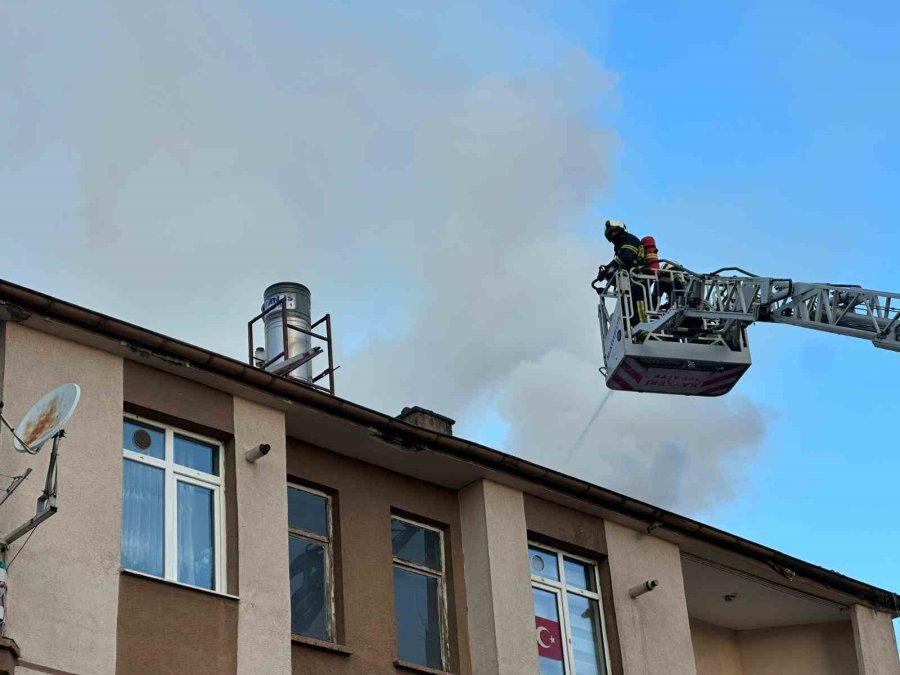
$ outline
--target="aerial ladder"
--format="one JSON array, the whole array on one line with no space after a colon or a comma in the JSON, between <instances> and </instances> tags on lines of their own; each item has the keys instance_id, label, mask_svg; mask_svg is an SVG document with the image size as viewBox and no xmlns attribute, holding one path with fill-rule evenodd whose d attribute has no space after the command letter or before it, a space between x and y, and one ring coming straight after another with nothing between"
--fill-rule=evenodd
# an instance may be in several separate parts
<instances>
[{"instance_id":1,"label":"aerial ladder","mask_svg":"<svg viewBox=\"0 0 900 675\"><path fill-rule=\"evenodd\" d=\"M615 390L718 397L730 391L751 365L747 328L757 322L786 324L869 340L878 348L900 352L900 293L886 293L849 285L795 282L791 280L755 276L739 268L724 268L707 274L696 273L668 260L657 269L617 270L607 281L600 274L592 285L599 295L599 314L605 367L601 369L608 387Z\"/></svg>"}]
</instances>

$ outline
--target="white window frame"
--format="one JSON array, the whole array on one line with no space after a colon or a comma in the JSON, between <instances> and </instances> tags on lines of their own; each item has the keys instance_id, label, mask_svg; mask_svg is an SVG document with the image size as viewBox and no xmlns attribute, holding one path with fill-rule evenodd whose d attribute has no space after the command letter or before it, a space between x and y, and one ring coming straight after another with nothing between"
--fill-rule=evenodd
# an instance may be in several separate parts
<instances>
[{"instance_id":1,"label":"white window frame","mask_svg":"<svg viewBox=\"0 0 900 675\"><path fill-rule=\"evenodd\" d=\"M336 643L336 625L334 587L332 555L333 551L332 503L332 497L327 493L296 483L288 482L287 489L295 489L324 498L326 502L326 517L327 537L298 528L292 528L288 522L288 536L310 540L323 545L325 552L325 578L326 582L325 599L327 605L326 618L326 641ZM309 638L300 634L295 634L292 630L292 635ZM288 581L290 585L290 571Z\"/></svg>"},{"instance_id":2,"label":"white window frame","mask_svg":"<svg viewBox=\"0 0 900 675\"><path fill-rule=\"evenodd\" d=\"M566 675L578 675L574 668L574 646L572 641L571 624L566 596L572 594L596 601L598 605L599 634L597 644L605 661L606 671L610 672L610 663L602 596L600 591L599 566L595 560L568 553L542 543L528 540L528 549L535 547L546 553L555 554L560 580L556 581L531 572L532 587L555 594L557 604L558 616L562 619L560 628L565 645L563 650L564 662L564 671ZM595 592L586 590L570 585L566 582L564 560L566 558L586 565L592 570ZM531 558L529 554L529 570L531 570Z\"/></svg>"},{"instance_id":3,"label":"white window frame","mask_svg":"<svg viewBox=\"0 0 900 675\"><path fill-rule=\"evenodd\" d=\"M441 569L438 570L404 560L393 555L393 547L392 545L393 567L399 567L438 580L439 628L439 633L441 644L441 656L442 662L439 670L448 670L450 662L448 608L446 593L446 562L444 538L443 530L433 526L395 514L391 514L391 523L395 520L409 524L438 534Z\"/></svg>"},{"instance_id":4,"label":"white window frame","mask_svg":"<svg viewBox=\"0 0 900 675\"><path fill-rule=\"evenodd\" d=\"M125 412L122 422L130 421L164 431L164 460L124 448L122 458L164 470L164 574L161 578L184 585L194 586L178 579L177 534L177 483L181 482L209 489L213 492L213 525L215 569L213 589L205 589L224 594L227 581L225 565L226 537L224 509L224 447L220 442L186 430ZM176 434L214 447L218 455L219 476L217 476L176 464L174 460L174 438Z\"/></svg>"}]
</instances>

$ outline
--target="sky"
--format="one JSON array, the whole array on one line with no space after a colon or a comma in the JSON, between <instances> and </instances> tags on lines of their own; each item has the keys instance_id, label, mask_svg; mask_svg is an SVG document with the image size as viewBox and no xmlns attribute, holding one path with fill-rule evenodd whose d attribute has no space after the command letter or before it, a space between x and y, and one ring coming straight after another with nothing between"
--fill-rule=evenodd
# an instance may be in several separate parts
<instances>
[{"instance_id":1,"label":"sky","mask_svg":"<svg viewBox=\"0 0 900 675\"><path fill-rule=\"evenodd\" d=\"M394 415L406 404L428 407L457 419L457 434L664 506L877 586L900 590L900 539L892 477L900 468L889 434L900 407L892 387L900 358L861 341L783 326L754 326L750 333L754 365L732 393L716 400L615 393L577 446L576 442L605 396L595 298L588 282L612 254L600 231L607 216L624 220L639 235L654 234L664 256L703 271L734 264L763 275L900 290L891 272L900 239L895 181L900 165L898 66L900 6L885 2L636 3L615 1L434 3L292 2L211 2L7 2L0 18L0 194L4 210L4 278L241 359L246 355L245 322L257 312L266 285L292 279L311 287L315 316L330 312L335 323L338 395Z\"/></svg>"}]
</instances>

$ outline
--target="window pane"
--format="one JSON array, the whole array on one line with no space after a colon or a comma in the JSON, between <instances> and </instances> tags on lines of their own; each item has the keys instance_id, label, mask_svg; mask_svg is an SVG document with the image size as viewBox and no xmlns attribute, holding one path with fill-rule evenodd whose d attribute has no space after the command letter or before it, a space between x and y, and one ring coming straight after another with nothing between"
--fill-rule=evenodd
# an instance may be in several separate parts
<instances>
[{"instance_id":1,"label":"window pane","mask_svg":"<svg viewBox=\"0 0 900 675\"><path fill-rule=\"evenodd\" d=\"M533 588L536 632L536 640L539 657L540 675L562 675L566 674L563 652L563 641L556 594L542 589Z\"/></svg>"},{"instance_id":2,"label":"window pane","mask_svg":"<svg viewBox=\"0 0 900 675\"><path fill-rule=\"evenodd\" d=\"M219 475L218 448L183 436L175 435L174 440L174 460L176 464L214 475Z\"/></svg>"},{"instance_id":3,"label":"window pane","mask_svg":"<svg viewBox=\"0 0 900 675\"><path fill-rule=\"evenodd\" d=\"M596 601L571 593L568 597L569 620L571 624L571 634L575 663L575 670L578 675L607 675L603 657L599 645L599 605Z\"/></svg>"},{"instance_id":4,"label":"window pane","mask_svg":"<svg viewBox=\"0 0 900 675\"><path fill-rule=\"evenodd\" d=\"M124 420L123 427L123 448L159 459L165 459L165 435L162 430L130 420Z\"/></svg>"},{"instance_id":5,"label":"window pane","mask_svg":"<svg viewBox=\"0 0 900 675\"><path fill-rule=\"evenodd\" d=\"M529 563L532 574L541 577L556 581L560 581L557 556L555 553L543 550L533 546L529 548Z\"/></svg>"},{"instance_id":6,"label":"window pane","mask_svg":"<svg viewBox=\"0 0 900 675\"><path fill-rule=\"evenodd\" d=\"M394 557L436 570L443 570L440 552L440 533L432 530L417 526L407 522L392 518L392 544Z\"/></svg>"},{"instance_id":7,"label":"window pane","mask_svg":"<svg viewBox=\"0 0 900 675\"><path fill-rule=\"evenodd\" d=\"M440 600L438 579L396 566L394 566L394 588L398 659L439 670L443 669L443 664L440 628Z\"/></svg>"},{"instance_id":8,"label":"window pane","mask_svg":"<svg viewBox=\"0 0 900 675\"><path fill-rule=\"evenodd\" d=\"M325 537L329 537L328 528L327 505L328 501L326 497L295 488L288 487L288 509L289 527L298 529Z\"/></svg>"},{"instance_id":9,"label":"window pane","mask_svg":"<svg viewBox=\"0 0 900 675\"><path fill-rule=\"evenodd\" d=\"M123 503L121 553L121 563L123 568L159 576L164 575L164 470L125 459L123 469Z\"/></svg>"},{"instance_id":10,"label":"window pane","mask_svg":"<svg viewBox=\"0 0 900 675\"><path fill-rule=\"evenodd\" d=\"M577 561L568 558L564 558L564 565L566 584L586 591L596 592L595 575L593 566Z\"/></svg>"},{"instance_id":11,"label":"window pane","mask_svg":"<svg viewBox=\"0 0 900 675\"><path fill-rule=\"evenodd\" d=\"M213 490L178 481L177 486L177 553L178 581L203 588L213 589L215 576L214 534L213 530L214 516Z\"/></svg>"},{"instance_id":12,"label":"window pane","mask_svg":"<svg viewBox=\"0 0 900 675\"><path fill-rule=\"evenodd\" d=\"M325 548L321 544L294 536L289 536L289 559L291 598L291 629L292 633L329 641L326 574L327 569Z\"/></svg>"}]
</instances>

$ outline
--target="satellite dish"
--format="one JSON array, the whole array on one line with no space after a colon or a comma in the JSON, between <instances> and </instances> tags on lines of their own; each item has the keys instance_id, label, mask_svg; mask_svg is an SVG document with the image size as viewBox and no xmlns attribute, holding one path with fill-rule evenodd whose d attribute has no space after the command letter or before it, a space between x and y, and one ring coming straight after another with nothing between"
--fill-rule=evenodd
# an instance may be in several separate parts
<instances>
[{"instance_id":1,"label":"satellite dish","mask_svg":"<svg viewBox=\"0 0 900 675\"><path fill-rule=\"evenodd\" d=\"M14 433L14 447L18 452L28 453L30 448L31 452L36 452L49 440L60 431L75 411L80 397L80 389L77 384L69 383L60 386L43 396L28 412L18 425Z\"/></svg>"}]
</instances>

